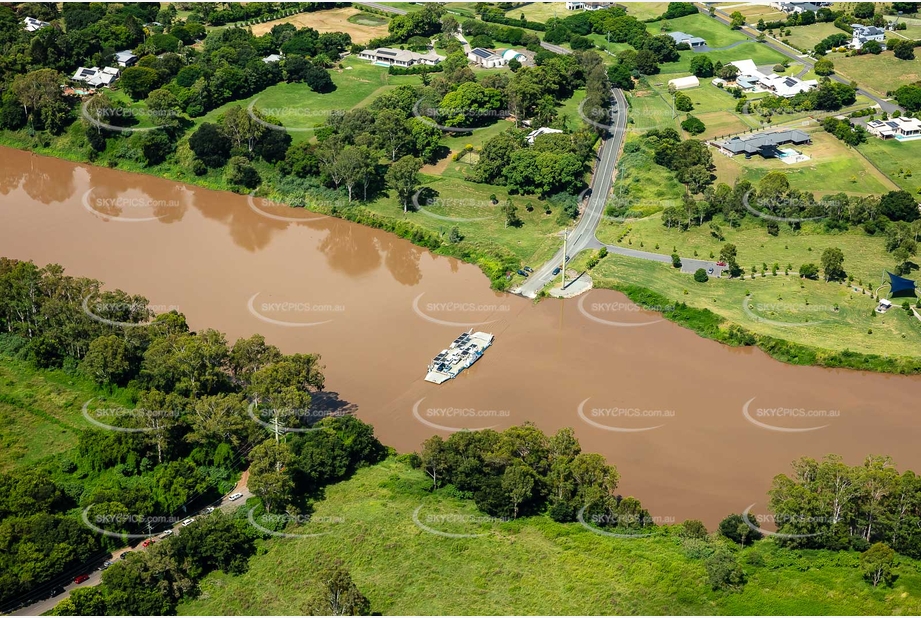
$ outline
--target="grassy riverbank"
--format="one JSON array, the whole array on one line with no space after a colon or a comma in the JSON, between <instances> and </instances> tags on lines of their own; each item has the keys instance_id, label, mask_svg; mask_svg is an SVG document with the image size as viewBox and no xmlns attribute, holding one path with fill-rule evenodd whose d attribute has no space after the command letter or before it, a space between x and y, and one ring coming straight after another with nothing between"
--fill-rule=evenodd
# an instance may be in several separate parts
<instances>
[{"instance_id":1,"label":"grassy riverbank","mask_svg":"<svg viewBox=\"0 0 921 618\"><path fill-rule=\"evenodd\" d=\"M558 524L542 516L507 522L484 522L470 500L459 500L446 492L428 493L431 483L423 473L393 459L360 471L350 480L327 488L325 499L316 504L316 517L337 523L308 524L294 533L327 532L322 537L270 539L251 561L248 573L236 577L214 572L202 582L200 596L179 606L180 615L305 613L318 589L316 565L338 562L348 569L360 590L370 599L372 611L386 615L549 614L915 614L921 611L921 573L918 562L901 557L894 588L873 588L862 580L858 553L786 550L767 539L741 551L716 538L698 544L681 540L677 526L659 528L652 537L627 539L599 536L576 523ZM720 545L735 554L749 581L740 592L714 592L708 583L703 555ZM448 538L422 530L412 518L418 508L416 520L431 528L456 534L483 534L475 538Z\"/></svg>"}]
</instances>

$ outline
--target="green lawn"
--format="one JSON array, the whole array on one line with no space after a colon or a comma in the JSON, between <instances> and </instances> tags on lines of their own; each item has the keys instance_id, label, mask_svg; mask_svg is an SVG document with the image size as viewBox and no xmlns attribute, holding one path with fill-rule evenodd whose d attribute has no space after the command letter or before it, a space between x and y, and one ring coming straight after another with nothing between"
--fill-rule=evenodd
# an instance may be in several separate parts
<instances>
[{"instance_id":1,"label":"green lawn","mask_svg":"<svg viewBox=\"0 0 921 618\"><path fill-rule=\"evenodd\" d=\"M625 4L628 15L634 17L639 20L649 19L658 17L664 13L668 7L668 2L644 2L632 3Z\"/></svg>"},{"instance_id":2,"label":"green lawn","mask_svg":"<svg viewBox=\"0 0 921 618\"><path fill-rule=\"evenodd\" d=\"M715 64L718 60L724 64L739 60L752 59L756 65L771 65L780 63L787 57L765 45L754 42L744 43L728 50L710 51L705 53ZM675 74L690 75L690 60L701 52L687 51L681 51L679 61L660 65L661 74ZM659 76L652 76L653 80Z\"/></svg>"},{"instance_id":3,"label":"green lawn","mask_svg":"<svg viewBox=\"0 0 921 618\"><path fill-rule=\"evenodd\" d=\"M816 23L805 26L795 26L790 28L791 34L788 36L782 36L779 30L774 31L775 37L781 40L787 40L789 44L799 49L812 50L820 41L833 34L837 34L843 32L831 23Z\"/></svg>"},{"instance_id":4,"label":"green lawn","mask_svg":"<svg viewBox=\"0 0 921 618\"><path fill-rule=\"evenodd\" d=\"M883 96L888 92L896 90L899 86L921 80L921 56L909 61L896 59L892 52L887 51L877 55L868 55L848 57L836 53L830 57L834 64L836 73L850 80L856 81L860 86L868 88Z\"/></svg>"},{"instance_id":5,"label":"green lawn","mask_svg":"<svg viewBox=\"0 0 921 618\"><path fill-rule=\"evenodd\" d=\"M896 140L882 140L870 137L867 142L859 146L858 150L878 167L901 188L916 195L921 189L921 140L915 141L900 142Z\"/></svg>"},{"instance_id":6,"label":"green lawn","mask_svg":"<svg viewBox=\"0 0 921 618\"><path fill-rule=\"evenodd\" d=\"M528 21L532 21L545 22L552 17L564 18L578 11L568 11L564 2L533 2L521 7L510 9L506 11L506 17L514 19L518 19L523 13Z\"/></svg>"},{"instance_id":7,"label":"green lawn","mask_svg":"<svg viewBox=\"0 0 921 618\"><path fill-rule=\"evenodd\" d=\"M312 127L324 123L329 112L333 110L346 110L369 104L375 98L388 89L403 84L421 83L420 76L390 76L385 67L379 67L353 56L342 60L343 69L330 71L331 78L338 88L334 91L322 94L314 92L304 83L279 83L247 99L230 102L194 120L196 125L206 122L212 122L227 109L232 106L248 106L251 101L258 99L256 106L264 110L268 110L287 127L296 128ZM309 131L292 131L292 136L295 141L307 140L313 134Z\"/></svg>"},{"instance_id":8,"label":"green lawn","mask_svg":"<svg viewBox=\"0 0 921 618\"><path fill-rule=\"evenodd\" d=\"M360 591L369 598L373 613L384 615L464 615L809 614L917 614L921 609L921 584L916 561L903 558L896 571L899 576L892 589L874 588L862 580L858 553L784 550L768 539L740 552L733 548L749 580L742 591L734 594L715 592L708 585L703 559L695 558L674 527L661 527L653 537L629 539L600 536L575 523L557 524L542 516L503 523L462 523L480 515L470 502L427 491L430 482L421 470L413 470L393 459L358 472L352 479L327 488L325 499L316 504L316 516L334 518L339 524L311 524L295 533L327 532L323 537L272 539L250 561L249 572L237 577L214 572L202 581L198 598L179 605L179 615L277 615L306 613L319 592L318 565L338 563L347 568ZM426 531L413 522L413 514L421 507L415 519L429 528L459 534L484 534L473 538L448 538ZM714 537L707 544L724 544Z\"/></svg>"},{"instance_id":9,"label":"green lawn","mask_svg":"<svg viewBox=\"0 0 921 618\"><path fill-rule=\"evenodd\" d=\"M907 23L907 29L892 33L893 37L900 35L906 38L917 40L921 39L921 18L916 14L910 17L903 15L898 17L899 21ZM886 19L891 21L895 20L897 16L887 14Z\"/></svg>"},{"instance_id":10,"label":"green lawn","mask_svg":"<svg viewBox=\"0 0 921 618\"><path fill-rule=\"evenodd\" d=\"M38 371L25 362L17 361L5 356L0 356L0 472L17 467L28 466L49 455L56 455L76 447L78 432L92 426L82 417L82 407L85 402L100 395L92 383L81 376L70 375L62 371Z\"/></svg>"},{"instance_id":11,"label":"green lawn","mask_svg":"<svg viewBox=\"0 0 921 618\"><path fill-rule=\"evenodd\" d=\"M703 38L707 41L708 47L722 47L740 41L749 39L744 34L727 26L721 22L706 15L698 13L679 18L648 23L647 30L654 35L675 31L679 31Z\"/></svg>"}]
</instances>

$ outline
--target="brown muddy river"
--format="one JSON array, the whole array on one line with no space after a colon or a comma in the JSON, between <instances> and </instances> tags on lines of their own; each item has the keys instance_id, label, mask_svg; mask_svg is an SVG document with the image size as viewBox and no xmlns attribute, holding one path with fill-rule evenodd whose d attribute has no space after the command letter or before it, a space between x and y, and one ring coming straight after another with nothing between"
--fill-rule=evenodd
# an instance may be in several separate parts
<instances>
[{"instance_id":1,"label":"brown muddy river","mask_svg":"<svg viewBox=\"0 0 921 618\"><path fill-rule=\"evenodd\" d=\"M550 433L572 426L586 451L603 453L622 473L621 493L635 495L661 521L701 518L712 528L723 516L757 503L754 512L764 512L770 480L798 457L840 453L853 465L869 454L891 454L900 469L921 469L917 418L921 379L783 365L756 350L726 348L636 308L618 292L594 291L580 300L532 302L492 292L478 268L431 254L391 235L335 219L283 220L313 214L277 208L243 196L205 190L145 176L74 164L0 148L0 256L64 265L70 274L101 279L108 286L147 296L155 309L179 308L194 328L217 327L232 340L258 332L285 351L321 353L331 401L340 400L374 428L382 441L402 451L416 450L425 438L460 428L505 427L530 421ZM423 381L428 362L467 325L496 334L495 343L477 364L441 387Z\"/></svg>"}]
</instances>

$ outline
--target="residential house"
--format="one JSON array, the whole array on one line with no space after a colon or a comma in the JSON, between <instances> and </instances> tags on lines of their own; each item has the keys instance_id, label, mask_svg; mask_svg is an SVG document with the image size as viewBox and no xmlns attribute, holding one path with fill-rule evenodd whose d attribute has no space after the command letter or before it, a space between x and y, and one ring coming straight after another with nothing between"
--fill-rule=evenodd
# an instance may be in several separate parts
<instances>
[{"instance_id":1,"label":"residential house","mask_svg":"<svg viewBox=\"0 0 921 618\"><path fill-rule=\"evenodd\" d=\"M790 143L797 145L810 143L812 138L806 133L796 129L753 133L746 135L733 137L727 140L712 142L722 153L731 156L743 154L748 158L756 153L767 159L778 155L778 146Z\"/></svg>"},{"instance_id":2,"label":"residential house","mask_svg":"<svg viewBox=\"0 0 921 618\"><path fill-rule=\"evenodd\" d=\"M376 49L367 49L359 53L359 58L370 61L382 66L395 66L405 68L420 64L433 66L438 64L446 58L430 51L424 54L417 53L412 51L389 48L378 48Z\"/></svg>"},{"instance_id":3,"label":"residential house","mask_svg":"<svg viewBox=\"0 0 921 618\"><path fill-rule=\"evenodd\" d=\"M138 58L131 50L123 50L115 53L114 58L117 65L124 68L132 66L137 62Z\"/></svg>"},{"instance_id":4,"label":"residential house","mask_svg":"<svg viewBox=\"0 0 921 618\"><path fill-rule=\"evenodd\" d=\"M885 48L885 30L874 26L866 26L859 24L852 24L852 39L849 45L850 48L858 50L862 48L864 44L870 41L877 41Z\"/></svg>"},{"instance_id":5,"label":"residential house","mask_svg":"<svg viewBox=\"0 0 921 618\"><path fill-rule=\"evenodd\" d=\"M761 92L768 91L785 98L790 98L801 92L807 92L818 86L817 80L809 80L803 81L796 77L762 73L751 59L730 62L739 69L739 74L735 80L738 87L748 92Z\"/></svg>"},{"instance_id":6,"label":"residential house","mask_svg":"<svg viewBox=\"0 0 921 618\"><path fill-rule=\"evenodd\" d=\"M495 68L505 66L506 62L504 58L489 50L482 48L473 48L467 55L468 59L479 66L486 68Z\"/></svg>"},{"instance_id":7,"label":"residential house","mask_svg":"<svg viewBox=\"0 0 921 618\"><path fill-rule=\"evenodd\" d=\"M542 127L532 131L526 136L526 140L529 145L533 145L535 139L540 136L543 135L555 133L562 133L562 131L560 130L547 127Z\"/></svg>"},{"instance_id":8,"label":"residential house","mask_svg":"<svg viewBox=\"0 0 921 618\"><path fill-rule=\"evenodd\" d=\"M706 40L680 31L668 32L668 35L674 40L676 44L686 43L691 49L701 48L706 46Z\"/></svg>"},{"instance_id":9,"label":"residential house","mask_svg":"<svg viewBox=\"0 0 921 618\"><path fill-rule=\"evenodd\" d=\"M889 139L894 138L900 141L908 141L917 139L921 139L921 120L915 118L901 117L897 117L886 120L876 120L868 122L866 126L868 132L881 139Z\"/></svg>"},{"instance_id":10,"label":"residential house","mask_svg":"<svg viewBox=\"0 0 921 618\"><path fill-rule=\"evenodd\" d=\"M24 25L24 29L28 32L34 32L42 28L49 26L51 23L43 21L30 17L25 17L23 21Z\"/></svg>"},{"instance_id":11,"label":"residential house","mask_svg":"<svg viewBox=\"0 0 921 618\"><path fill-rule=\"evenodd\" d=\"M283 56L276 54L271 54L261 59L263 62L267 64L281 61L283 58Z\"/></svg>"},{"instance_id":12,"label":"residential house","mask_svg":"<svg viewBox=\"0 0 921 618\"><path fill-rule=\"evenodd\" d=\"M93 87L110 86L119 77L120 73L118 69L113 67L106 67L101 69L97 67L86 68L80 67L71 79L75 81L79 81Z\"/></svg>"}]
</instances>

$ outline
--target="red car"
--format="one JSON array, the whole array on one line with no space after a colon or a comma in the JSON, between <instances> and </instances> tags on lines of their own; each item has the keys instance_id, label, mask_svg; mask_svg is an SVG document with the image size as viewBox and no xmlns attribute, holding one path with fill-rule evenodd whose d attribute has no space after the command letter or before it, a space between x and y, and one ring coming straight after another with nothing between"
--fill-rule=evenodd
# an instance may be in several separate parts
<instances>
[{"instance_id":1,"label":"red car","mask_svg":"<svg viewBox=\"0 0 921 618\"><path fill-rule=\"evenodd\" d=\"M76 584L80 584L88 580L89 579L89 575L85 574L81 574L74 579L74 583Z\"/></svg>"},{"instance_id":2,"label":"red car","mask_svg":"<svg viewBox=\"0 0 921 618\"><path fill-rule=\"evenodd\" d=\"M715 264L717 264L717 266L725 267L727 264L727 263L723 261L719 261Z\"/></svg>"},{"instance_id":3,"label":"red car","mask_svg":"<svg viewBox=\"0 0 921 618\"><path fill-rule=\"evenodd\" d=\"M155 543L155 540L151 539L146 539L146 540L142 542L142 547L146 548Z\"/></svg>"}]
</instances>

